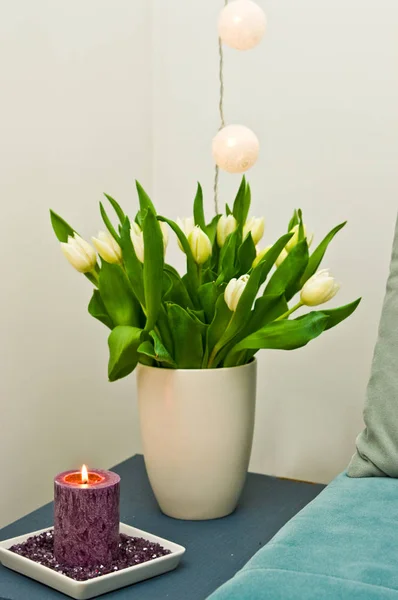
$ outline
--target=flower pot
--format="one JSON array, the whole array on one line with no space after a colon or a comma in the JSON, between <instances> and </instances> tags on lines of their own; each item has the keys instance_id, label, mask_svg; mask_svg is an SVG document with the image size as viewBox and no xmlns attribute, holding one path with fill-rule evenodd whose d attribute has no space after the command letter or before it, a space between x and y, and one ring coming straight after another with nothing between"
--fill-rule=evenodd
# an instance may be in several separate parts
<instances>
[{"instance_id":1,"label":"flower pot","mask_svg":"<svg viewBox=\"0 0 398 600\"><path fill-rule=\"evenodd\" d=\"M257 364L254 359L251 363L242 366L222 369L180 370L157 368L139 365L137 371L138 400L144 456L149 480L162 512L171 517L188 520L200 520L220 518L234 511L243 488L251 454L255 413L256 381Z\"/></svg>"}]
</instances>

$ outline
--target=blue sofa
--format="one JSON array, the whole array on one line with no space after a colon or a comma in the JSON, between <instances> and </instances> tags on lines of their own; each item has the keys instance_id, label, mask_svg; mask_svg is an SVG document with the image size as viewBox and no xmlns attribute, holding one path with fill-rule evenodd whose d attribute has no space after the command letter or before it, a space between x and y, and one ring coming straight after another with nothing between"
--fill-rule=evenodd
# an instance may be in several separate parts
<instances>
[{"instance_id":1,"label":"blue sofa","mask_svg":"<svg viewBox=\"0 0 398 600\"><path fill-rule=\"evenodd\" d=\"M211 600L377 600L398 599L398 481L390 478L350 478L345 473L340 475L312 502L299 513L260 551L249 562L239 573L211 596Z\"/></svg>"},{"instance_id":2,"label":"blue sofa","mask_svg":"<svg viewBox=\"0 0 398 600\"><path fill-rule=\"evenodd\" d=\"M239 573L211 596L211 600L369 600L398 599L398 224L397 220L390 271L365 405L364 416L366 428L357 438L357 448L346 473L341 474L312 502L293 518L263 549L259 551Z\"/></svg>"}]
</instances>

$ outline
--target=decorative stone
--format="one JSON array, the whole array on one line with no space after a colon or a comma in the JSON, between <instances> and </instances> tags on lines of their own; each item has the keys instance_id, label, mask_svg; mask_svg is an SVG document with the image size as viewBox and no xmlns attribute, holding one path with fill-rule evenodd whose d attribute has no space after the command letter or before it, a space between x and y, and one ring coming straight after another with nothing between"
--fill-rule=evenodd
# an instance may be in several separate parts
<instances>
[{"instance_id":1,"label":"decorative stone","mask_svg":"<svg viewBox=\"0 0 398 600\"><path fill-rule=\"evenodd\" d=\"M171 552L160 545L149 541L142 538L132 537L122 534L118 539L118 546L117 555L113 561L107 564L99 563L88 566L70 566L60 563L56 558L54 554L54 531L52 530L29 538L23 543L12 546L9 550L77 581L83 581L94 578L153 560L163 556L169 555Z\"/></svg>"},{"instance_id":2,"label":"decorative stone","mask_svg":"<svg viewBox=\"0 0 398 600\"><path fill-rule=\"evenodd\" d=\"M119 519L120 476L109 471L99 470L91 470L88 474L88 483L82 483L82 476L80 472L68 471L57 475L54 481L54 555L57 562L64 565L76 568L83 568L98 565L103 565L107 566L117 559L120 539L119 534Z\"/></svg>"}]
</instances>

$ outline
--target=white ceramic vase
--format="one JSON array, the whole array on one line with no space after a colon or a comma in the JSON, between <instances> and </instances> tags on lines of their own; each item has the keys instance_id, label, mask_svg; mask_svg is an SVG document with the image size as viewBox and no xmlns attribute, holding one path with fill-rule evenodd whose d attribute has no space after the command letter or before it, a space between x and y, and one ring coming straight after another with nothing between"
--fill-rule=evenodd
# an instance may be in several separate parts
<instances>
[{"instance_id":1,"label":"white ceramic vase","mask_svg":"<svg viewBox=\"0 0 398 600\"><path fill-rule=\"evenodd\" d=\"M157 368L139 365L137 369L137 381L140 421L145 463L152 488L162 511L167 515L178 519L199 520L220 518L234 512L243 488L251 454L255 415L256 381L257 362L253 361L247 365L223 369L181 370Z\"/></svg>"}]
</instances>

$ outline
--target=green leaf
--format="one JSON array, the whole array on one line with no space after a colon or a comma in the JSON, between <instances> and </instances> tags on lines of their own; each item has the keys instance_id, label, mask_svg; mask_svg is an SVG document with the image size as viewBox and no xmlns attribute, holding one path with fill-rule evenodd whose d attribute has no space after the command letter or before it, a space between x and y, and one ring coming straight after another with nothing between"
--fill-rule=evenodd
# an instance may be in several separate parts
<instances>
[{"instance_id":1,"label":"green leaf","mask_svg":"<svg viewBox=\"0 0 398 600\"><path fill-rule=\"evenodd\" d=\"M174 343L174 355L177 366L181 369L198 369L202 367L203 349L203 344L201 326L181 307L175 304L167 304L167 311Z\"/></svg>"},{"instance_id":2,"label":"green leaf","mask_svg":"<svg viewBox=\"0 0 398 600\"><path fill-rule=\"evenodd\" d=\"M163 343L166 348L171 355L174 356L174 345L170 327L170 324L166 310L164 305L162 303L160 310L157 322L156 331L158 332Z\"/></svg>"},{"instance_id":3,"label":"green leaf","mask_svg":"<svg viewBox=\"0 0 398 600\"><path fill-rule=\"evenodd\" d=\"M333 309L327 309L318 311L328 317L328 321L325 330L327 330L334 327L347 318L353 313L361 302L361 297L355 301L349 304Z\"/></svg>"},{"instance_id":4,"label":"green leaf","mask_svg":"<svg viewBox=\"0 0 398 600\"><path fill-rule=\"evenodd\" d=\"M138 193L141 212L141 213L145 213L146 209L147 210L151 212L156 215L156 211L155 207L147 194L141 185L137 180L136 183L136 188Z\"/></svg>"},{"instance_id":5,"label":"green leaf","mask_svg":"<svg viewBox=\"0 0 398 600\"><path fill-rule=\"evenodd\" d=\"M239 270L237 274L239 276L243 275L247 273L251 270L252 266L257 254L255 245L253 241L251 233L245 238L242 244L239 248L238 252L238 256Z\"/></svg>"},{"instance_id":6,"label":"green leaf","mask_svg":"<svg viewBox=\"0 0 398 600\"><path fill-rule=\"evenodd\" d=\"M143 268L142 264L137 257L132 243L130 234L131 226L128 217L126 217L123 224L121 231L120 245L122 250L124 265L127 275L132 287L132 291L142 306L145 306L145 299L143 277Z\"/></svg>"},{"instance_id":7,"label":"green leaf","mask_svg":"<svg viewBox=\"0 0 398 600\"><path fill-rule=\"evenodd\" d=\"M284 296L272 295L258 297L255 303L254 309L245 330L246 335L248 335L267 325L288 311L289 307Z\"/></svg>"},{"instance_id":8,"label":"green leaf","mask_svg":"<svg viewBox=\"0 0 398 600\"><path fill-rule=\"evenodd\" d=\"M150 366L156 366L156 361L149 356L145 354L141 353L139 353L139 363L143 365ZM150 342L146 342L149 343L150 345ZM139 349L141 347L140 345Z\"/></svg>"},{"instance_id":9,"label":"green leaf","mask_svg":"<svg viewBox=\"0 0 398 600\"><path fill-rule=\"evenodd\" d=\"M237 195L235 199L232 212L234 216L238 223L238 228L242 233L244 223L245 223L249 208L248 201L250 204L250 193L248 196L247 191L246 178L243 176Z\"/></svg>"},{"instance_id":10,"label":"green leaf","mask_svg":"<svg viewBox=\"0 0 398 600\"><path fill-rule=\"evenodd\" d=\"M317 337L326 329L328 323L329 317L319 312L313 312L303 317L293 320L286 320L276 321L264 327L245 338L235 346L234 351L236 352L247 349L277 349L292 350L306 345L308 342Z\"/></svg>"},{"instance_id":11,"label":"green leaf","mask_svg":"<svg viewBox=\"0 0 398 600\"><path fill-rule=\"evenodd\" d=\"M215 347L216 353L212 358L215 367L224 357L229 348L223 350L223 347L227 346L243 329L250 318L252 306L255 300L261 286L266 279L269 272L271 270L276 259L293 234L286 234L279 239L265 255L260 262L253 270L240 299L229 325L222 334ZM283 295L284 290L278 290L274 293L269 291L268 294L279 296Z\"/></svg>"},{"instance_id":12,"label":"green leaf","mask_svg":"<svg viewBox=\"0 0 398 600\"><path fill-rule=\"evenodd\" d=\"M167 223L176 234L181 244L186 255L187 265L187 273L183 280L186 281L188 292L194 304L197 297L197 290L199 283L197 269L187 237L185 235L178 225L173 221L161 216L158 216L158 220Z\"/></svg>"},{"instance_id":13,"label":"green leaf","mask_svg":"<svg viewBox=\"0 0 398 600\"><path fill-rule=\"evenodd\" d=\"M139 226L142 229L143 214L141 210L139 210L136 214L135 221Z\"/></svg>"},{"instance_id":14,"label":"green leaf","mask_svg":"<svg viewBox=\"0 0 398 600\"><path fill-rule=\"evenodd\" d=\"M141 311L138 303L131 290L129 282L123 270L119 265L107 263L103 261L99 277L99 289L102 300L110 317L115 325L127 325L139 327L141 323Z\"/></svg>"},{"instance_id":15,"label":"green leaf","mask_svg":"<svg viewBox=\"0 0 398 600\"><path fill-rule=\"evenodd\" d=\"M298 209L297 214L299 221L299 230L298 241L303 241L305 238L305 233L303 220L302 215L302 210L300 209Z\"/></svg>"},{"instance_id":16,"label":"green leaf","mask_svg":"<svg viewBox=\"0 0 398 600\"><path fill-rule=\"evenodd\" d=\"M277 269L271 278L263 294L280 295L284 294L288 302L300 288L300 280L305 270L308 263L308 248L307 241L303 240L294 247L284 261Z\"/></svg>"},{"instance_id":17,"label":"green leaf","mask_svg":"<svg viewBox=\"0 0 398 600\"><path fill-rule=\"evenodd\" d=\"M143 276L144 284L145 302L147 321L145 329L149 331L153 329L157 320L162 300L164 253L163 238L160 226L155 214L150 210L148 210L143 220L144 256Z\"/></svg>"},{"instance_id":18,"label":"green leaf","mask_svg":"<svg viewBox=\"0 0 398 600\"><path fill-rule=\"evenodd\" d=\"M212 220L206 227L206 231L212 245L214 245L216 239L217 227L218 222L221 217L221 215L216 215Z\"/></svg>"},{"instance_id":19,"label":"green leaf","mask_svg":"<svg viewBox=\"0 0 398 600\"><path fill-rule=\"evenodd\" d=\"M203 192L200 183L198 183L197 191L196 196L194 202L194 217L195 225L199 225L200 228L207 234L207 229L205 219L203 204Z\"/></svg>"},{"instance_id":20,"label":"green leaf","mask_svg":"<svg viewBox=\"0 0 398 600\"><path fill-rule=\"evenodd\" d=\"M150 334L154 342L146 341L141 344L138 349L138 353L146 355L160 363L165 363L176 369L176 364L172 357L167 350L156 333L153 330Z\"/></svg>"},{"instance_id":21,"label":"green leaf","mask_svg":"<svg viewBox=\"0 0 398 600\"><path fill-rule=\"evenodd\" d=\"M237 244L241 238L241 234L237 229L227 237L225 243L221 249L219 263L219 276L217 280L217 285L219 285L225 281L228 281L236 275L237 270L235 262Z\"/></svg>"},{"instance_id":22,"label":"green leaf","mask_svg":"<svg viewBox=\"0 0 398 600\"><path fill-rule=\"evenodd\" d=\"M155 353L159 362L166 362L171 365L176 366L176 364L174 360L170 354L167 350L159 337L155 331L149 332L154 342Z\"/></svg>"},{"instance_id":23,"label":"green leaf","mask_svg":"<svg viewBox=\"0 0 398 600\"><path fill-rule=\"evenodd\" d=\"M105 193L104 194L104 195L110 203L119 219L120 223L123 225L124 222L126 217L121 207L116 200L109 195Z\"/></svg>"},{"instance_id":24,"label":"green leaf","mask_svg":"<svg viewBox=\"0 0 398 600\"><path fill-rule=\"evenodd\" d=\"M173 286L173 284L170 276L164 269L163 276L162 300L167 300L168 297L172 290Z\"/></svg>"},{"instance_id":25,"label":"green leaf","mask_svg":"<svg viewBox=\"0 0 398 600\"><path fill-rule=\"evenodd\" d=\"M347 222L343 222L330 231L309 258L308 264L303 275L301 279L300 286L302 287L307 280L316 272L324 256L328 246L338 232L345 226Z\"/></svg>"},{"instance_id":26,"label":"green leaf","mask_svg":"<svg viewBox=\"0 0 398 600\"><path fill-rule=\"evenodd\" d=\"M211 362L212 366L217 366L224 357L229 349L222 349L228 344L242 331L250 318L251 314L251 309L263 280L266 276L267 272L271 269L273 262L267 253L253 270L249 278L236 308L228 325L225 329L214 347L211 357Z\"/></svg>"},{"instance_id":27,"label":"green leaf","mask_svg":"<svg viewBox=\"0 0 398 600\"><path fill-rule=\"evenodd\" d=\"M204 334L206 330L207 326L206 321L205 314L204 310L194 310L189 308L188 307L187 312L197 323L200 326L202 334Z\"/></svg>"},{"instance_id":28,"label":"green leaf","mask_svg":"<svg viewBox=\"0 0 398 600\"><path fill-rule=\"evenodd\" d=\"M75 230L63 219L57 214L54 211L50 210L50 216L51 222L54 232L56 236L60 242L67 243L69 236L73 237Z\"/></svg>"},{"instance_id":29,"label":"green leaf","mask_svg":"<svg viewBox=\"0 0 398 600\"><path fill-rule=\"evenodd\" d=\"M206 319L208 323L211 323L214 317L215 312L216 308L216 304L218 296L222 293L222 288L219 288L213 280L212 282L206 283L200 286L198 290L198 294L201 306L205 313Z\"/></svg>"},{"instance_id":30,"label":"green leaf","mask_svg":"<svg viewBox=\"0 0 398 600\"><path fill-rule=\"evenodd\" d=\"M236 352L234 348L242 339L255 332L276 319L289 309L284 296L274 296L268 295L257 298L254 309L251 313L248 321L244 327L238 333L221 351L218 356L218 365L224 360L224 366L234 366L238 364L245 364L240 362L243 354L249 354L249 350ZM251 356L248 356L247 361L249 360Z\"/></svg>"},{"instance_id":31,"label":"green leaf","mask_svg":"<svg viewBox=\"0 0 398 600\"><path fill-rule=\"evenodd\" d=\"M245 223L247 219L250 208L251 202L251 191L250 184L247 183L246 188L244 204L243 209L243 223Z\"/></svg>"},{"instance_id":32,"label":"green leaf","mask_svg":"<svg viewBox=\"0 0 398 600\"><path fill-rule=\"evenodd\" d=\"M262 275L260 281L260 286L264 283L269 273L274 265L276 260L286 245L293 235L291 232L280 237L264 256L262 262L263 266Z\"/></svg>"},{"instance_id":33,"label":"green leaf","mask_svg":"<svg viewBox=\"0 0 398 600\"><path fill-rule=\"evenodd\" d=\"M100 203L100 211L103 221L109 232L116 241L119 245L120 243L120 237L113 226L108 216L102 203L101 201Z\"/></svg>"},{"instance_id":34,"label":"green leaf","mask_svg":"<svg viewBox=\"0 0 398 600\"><path fill-rule=\"evenodd\" d=\"M150 366L152 366L156 360L156 357L153 344L152 342L147 340L147 341L142 342L139 346L137 350L139 357L139 361L142 364L147 364L145 357L152 359L148 361Z\"/></svg>"},{"instance_id":35,"label":"green leaf","mask_svg":"<svg viewBox=\"0 0 398 600\"><path fill-rule=\"evenodd\" d=\"M233 214L231 209L229 205L228 204L227 202L226 205L226 215L228 216L232 214Z\"/></svg>"},{"instance_id":36,"label":"green leaf","mask_svg":"<svg viewBox=\"0 0 398 600\"><path fill-rule=\"evenodd\" d=\"M299 222L297 210L294 210L293 216L292 217L289 223L288 228L288 232L290 232L295 226L299 224Z\"/></svg>"},{"instance_id":37,"label":"green leaf","mask_svg":"<svg viewBox=\"0 0 398 600\"><path fill-rule=\"evenodd\" d=\"M217 345L223 336L234 314L228 307L224 298L224 294L220 294L217 300L216 305L215 315L207 331L207 344L206 344L208 355L211 356L214 352L213 361L218 350Z\"/></svg>"},{"instance_id":38,"label":"green leaf","mask_svg":"<svg viewBox=\"0 0 398 600\"><path fill-rule=\"evenodd\" d=\"M184 308L193 308L193 304L189 295L186 287L183 281L178 273L174 268L169 265L165 265L164 269L165 273L169 278L171 283L171 287L168 291L164 296L164 301L170 301L174 303L178 304Z\"/></svg>"},{"instance_id":39,"label":"green leaf","mask_svg":"<svg viewBox=\"0 0 398 600\"><path fill-rule=\"evenodd\" d=\"M113 329L114 325L109 315L103 302L99 291L94 289L93 295L91 299L89 304L88 309L89 314L107 326L108 328Z\"/></svg>"},{"instance_id":40,"label":"green leaf","mask_svg":"<svg viewBox=\"0 0 398 600\"><path fill-rule=\"evenodd\" d=\"M124 377L131 373L136 367L138 360L138 348L141 342L142 330L138 328L126 326L117 326L111 333L108 339L109 350L110 354L108 368L108 376L110 381L115 381Z\"/></svg>"},{"instance_id":41,"label":"green leaf","mask_svg":"<svg viewBox=\"0 0 398 600\"><path fill-rule=\"evenodd\" d=\"M210 266L205 268L204 268L202 272L202 284L209 283L214 283L217 278L217 274Z\"/></svg>"}]
</instances>

